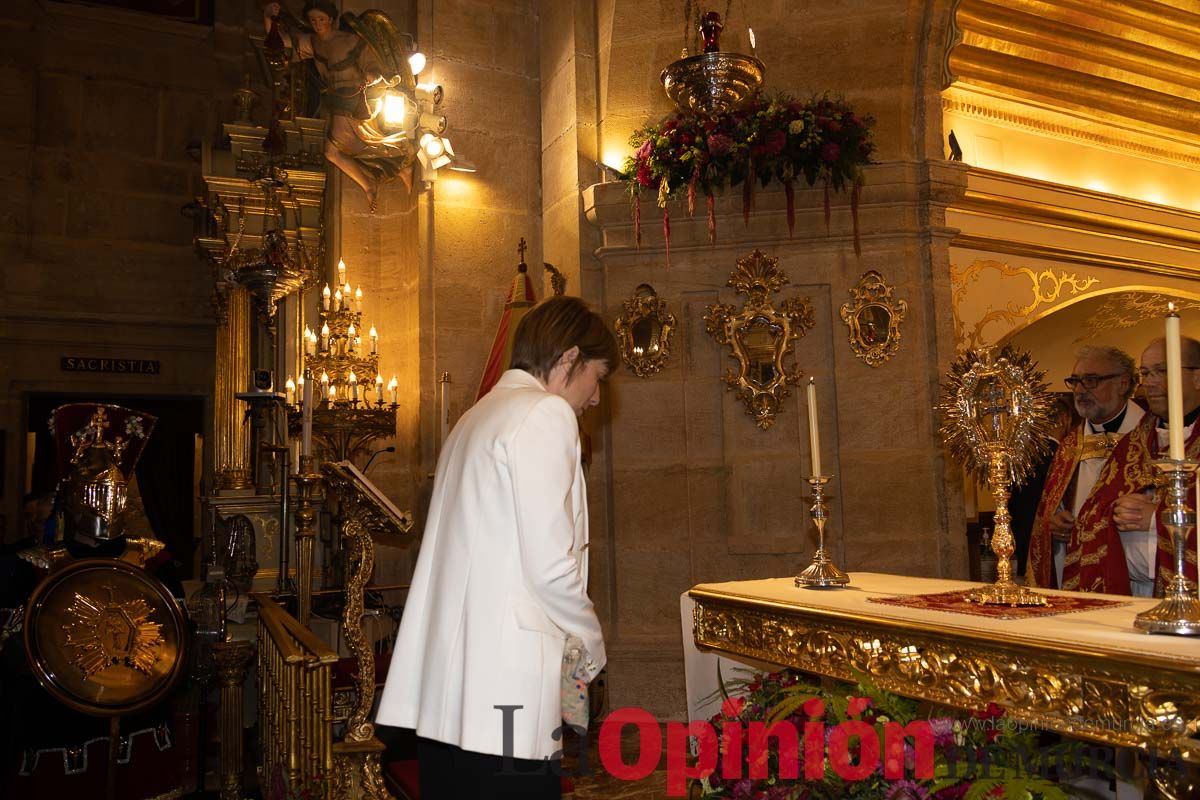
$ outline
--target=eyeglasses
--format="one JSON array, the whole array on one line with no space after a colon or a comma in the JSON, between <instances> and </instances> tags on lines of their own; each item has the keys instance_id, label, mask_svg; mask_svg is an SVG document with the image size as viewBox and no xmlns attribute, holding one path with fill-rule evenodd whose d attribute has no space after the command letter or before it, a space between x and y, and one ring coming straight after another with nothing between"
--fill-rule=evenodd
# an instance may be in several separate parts
<instances>
[{"instance_id":1,"label":"eyeglasses","mask_svg":"<svg viewBox=\"0 0 1200 800\"><path fill-rule=\"evenodd\" d=\"M1126 374L1124 373L1114 373L1105 375L1098 375L1070 376L1064 379L1064 382L1069 388L1074 389L1078 386L1082 386L1085 390L1094 390L1101 382Z\"/></svg>"},{"instance_id":2,"label":"eyeglasses","mask_svg":"<svg viewBox=\"0 0 1200 800\"><path fill-rule=\"evenodd\" d=\"M1166 367L1161 366L1150 368L1142 368L1137 371L1142 381L1152 378L1156 380L1162 380L1166 377L1167 371ZM1181 370L1196 370L1200 369L1198 366L1182 366Z\"/></svg>"}]
</instances>

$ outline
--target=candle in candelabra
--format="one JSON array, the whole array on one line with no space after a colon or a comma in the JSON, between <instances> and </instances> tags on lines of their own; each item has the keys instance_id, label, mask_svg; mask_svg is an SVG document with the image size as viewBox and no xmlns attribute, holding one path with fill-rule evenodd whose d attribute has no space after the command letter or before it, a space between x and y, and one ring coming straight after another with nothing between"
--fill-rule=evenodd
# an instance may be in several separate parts
<instances>
[{"instance_id":1,"label":"candle in candelabra","mask_svg":"<svg viewBox=\"0 0 1200 800\"><path fill-rule=\"evenodd\" d=\"M360 286L355 289L354 297L355 303L355 310L361 313L362 309L363 297L363 293Z\"/></svg>"},{"instance_id":2,"label":"candle in candelabra","mask_svg":"<svg viewBox=\"0 0 1200 800\"><path fill-rule=\"evenodd\" d=\"M349 324L347 331L347 346L350 353L354 352L357 341L357 332L354 324Z\"/></svg>"},{"instance_id":3,"label":"candle in candelabra","mask_svg":"<svg viewBox=\"0 0 1200 800\"><path fill-rule=\"evenodd\" d=\"M347 310L352 298L352 287L347 281L342 288L344 298L347 305Z\"/></svg>"},{"instance_id":4,"label":"candle in candelabra","mask_svg":"<svg viewBox=\"0 0 1200 800\"><path fill-rule=\"evenodd\" d=\"M356 374L351 370L349 374L350 400L354 401L358 401L358 383Z\"/></svg>"},{"instance_id":5,"label":"candle in candelabra","mask_svg":"<svg viewBox=\"0 0 1200 800\"><path fill-rule=\"evenodd\" d=\"M372 355L377 354L378 350L378 334L376 328L372 325L369 330L369 335L371 343L370 352Z\"/></svg>"},{"instance_id":6,"label":"candle in candelabra","mask_svg":"<svg viewBox=\"0 0 1200 800\"><path fill-rule=\"evenodd\" d=\"M752 28L748 28L749 36L749 40L752 53L752 56L756 56L756 41L754 32Z\"/></svg>"},{"instance_id":7,"label":"candle in candelabra","mask_svg":"<svg viewBox=\"0 0 1200 800\"><path fill-rule=\"evenodd\" d=\"M388 384L388 389L390 390L392 403L394 405L398 404L398 382L397 378L394 374Z\"/></svg>"},{"instance_id":8,"label":"candle in candelabra","mask_svg":"<svg viewBox=\"0 0 1200 800\"><path fill-rule=\"evenodd\" d=\"M306 355L311 356L316 355L316 338L314 333L306 326L304 332L305 351Z\"/></svg>"},{"instance_id":9,"label":"candle in candelabra","mask_svg":"<svg viewBox=\"0 0 1200 800\"><path fill-rule=\"evenodd\" d=\"M344 283L346 278L346 266L343 259L339 259L337 266L338 276L338 280L339 284Z\"/></svg>"},{"instance_id":10,"label":"candle in candelabra","mask_svg":"<svg viewBox=\"0 0 1200 800\"><path fill-rule=\"evenodd\" d=\"M285 384L286 392L286 403L292 406L295 402L296 385L291 375L289 375Z\"/></svg>"},{"instance_id":11,"label":"candle in candelabra","mask_svg":"<svg viewBox=\"0 0 1200 800\"><path fill-rule=\"evenodd\" d=\"M311 455L312 409L313 409L312 386L312 380L305 381L303 374L300 378L302 387L303 409L302 438L302 446L301 453L303 457Z\"/></svg>"},{"instance_id":12,"label":"candle in candelabra","mask_svg":"<svg viewBox=\"0 0 1200 800\"><path fill-rule=\"evenodd\" d=\"M325 350L333 350L333 338L328 323L324 323L321 330L321 336L322 340L325 344Z\"/></svg>"},{"instance_id":13,"label":"candle in candelabra","mask_svg":"<svg viewBox=\"0 0 1200 800\"><path fill-rule=\"evenodd\" d=\"M376 401L381 404L382 404L384 400L383 379L381 375L377 373L375 380L375 387Z\"/></svg>"},{"instance_id":14,"label":"candle in candelabra","mask_svg":"<svg viewBox=\"0 0 1200 800\"><path fill-rule=\"evenodd\" d=\"M322 386L322 393L327 392L330 384L330 379L327 373L323 370L321 374L320 379Z\"/></svg>"},{"instance_id":15,"label":"candle in candelabra","mask_svg":"<svg viewBox=\"0 0 1200 800\"><path fill-rule=\"evenodd\" d=\"M815 379L810 377L807 389L808 420L810 447L813 475L818 476L822 475L821 467L818 419L815 384Z\"/></svg>"},{"instance_id":16,"label":"candle in candelabra","mask_svg":"<svg viewBox=\"0 0 1200 800\"><path fill-rule=\"evenodd\" d=\"M336 400L337 396L337 391L336 386L330 385L328 391L328 400L330 405L333 405Z\"/></svg>"},{"instance_id":17,"label":"candle in candelabra","mask_svg":"<svg viewBox=\"0 0 1200 800\"><path fill-rule=\"evenodd\" d=\"M323 309L326 311L330 311L331 295L330 285L326 284L322 292L323 300Z\"/></svg>"},{"instance_id":18,"label":"candle in candelabra","mask_svg":"<svg viewBox=\"0 0 1200 800\"><path fill-rule=\"evenodd\" d=\"M337 311L343 310L344 306L343 294L340 288L335 291L334 296L334 306Z\"/></svg>"},{"instance_id":19,"label":"candle in candelabra","mask_svg":"<svg viewBox=\"0 0 1200 800\"><path fill-rule=\"evenodd\" d=\"M1182 398L1182 381L1180 319L1173 303L1169 303L1165 329L1169 431L1169 457L1174 460L1181 460L1185 459L1184 436L1184 418Z\"/></svg>"}]
</instances>

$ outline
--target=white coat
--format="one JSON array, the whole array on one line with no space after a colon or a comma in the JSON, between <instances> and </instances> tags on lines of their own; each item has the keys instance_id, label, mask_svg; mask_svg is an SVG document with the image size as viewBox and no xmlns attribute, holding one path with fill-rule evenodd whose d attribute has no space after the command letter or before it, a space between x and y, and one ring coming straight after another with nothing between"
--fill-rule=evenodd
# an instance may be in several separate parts
<instances>
[{"instance_id":1,"label":"white coat","mask_svg":"<svg viewBox=\"0 0 1200 800\"><path fill-rule=\"evenodd\" d=\"M567 400L548 392L536 378L521 369L504 372L496 386L458 421L443 447L420 551L377 717L379 724L415 729L420 736L479 753L504 755L504 713L495 706L522 706L509 714L512 757L543 760L563 747L551 734L561 726L561 665L566 635L578 636L586 648L589 681L606 662L601 629L587 592L588 518L576 415Z\"/></svg>"}]
</instances>

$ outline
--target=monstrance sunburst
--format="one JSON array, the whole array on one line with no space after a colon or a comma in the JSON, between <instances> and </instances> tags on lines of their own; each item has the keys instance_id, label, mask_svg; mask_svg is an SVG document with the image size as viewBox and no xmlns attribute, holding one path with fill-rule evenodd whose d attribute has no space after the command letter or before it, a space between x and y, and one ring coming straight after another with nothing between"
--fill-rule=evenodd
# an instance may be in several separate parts
<instances>
[{"instance_id":1,"label":"monstrance sunburst","mask_svg":"<svg viewBox=\"0 0 1200 800\"><path fill-rule=\"evenodd\" d=\"M117 665L129 667L148 675L159 658L159 649L164 640L161 634L161 624L150 620L153 610L142 597L124 601L116 599L113 587L106 586L110 597L106 600L90 597L77 592L67 612L75 616L75 620L65 626L66 645L77 648L71 662L80 669L85 679Z\"/></svg>"},{"instance_id":2,"label":"monstrance sunburst","mask_svg":"<svg viewBox=\"0 0 1200 800\"><path fill-rule=\"evenodd\" d=\"M1014 606L1050 604L1046 597L1013 583L1010 558L1015 550L1008 509L1009 487L1029 474L1036 457L1047 452L1048 425L1053 401L1043 377L1029 354L1007 345L999 350L988 348L966 352L951 365L938 407L944 422L940 432L953 457L990 488L996 505L992 548L998 559L996 583L969 593L967 599L977 603Z\"/></svg>"}]
</instances>

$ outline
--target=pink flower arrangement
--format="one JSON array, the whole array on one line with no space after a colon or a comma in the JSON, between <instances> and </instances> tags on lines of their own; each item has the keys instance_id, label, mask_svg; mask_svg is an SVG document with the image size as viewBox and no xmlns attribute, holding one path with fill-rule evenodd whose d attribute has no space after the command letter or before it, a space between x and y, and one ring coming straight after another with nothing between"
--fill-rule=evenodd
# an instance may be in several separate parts
<instances>
[{"instance_id":1,"label":"pink flower arrangement","mask_svg":"<svg viewBox=\"0 0 1200 800\"><path fill-rule=\"evenodd\" d=\"M714 194L741 185L743 190L743 213L747 220L753 204L754 183L766 186L775 179L785 186L789 231L794 230L794 181L800 177L808 186L824 183L826 225L829 221L829 192L850 189L855 233L855 248L858 253L857 207L865 165L871 163L873 118L855 113L845 101L825 94L803 102L782 94L774 98L756 97L748 106L712 119L678 113L637 131L630 139L636 153L625 162L624 177L634 198L635 237L640 245L640 197L643 190L654 190L664 215L664 230L669 258L669 201L686 195L689 214L694 214L697 193L702 191L706 198L710 244L715 242Z\"/></svg>"}]
</instances>

